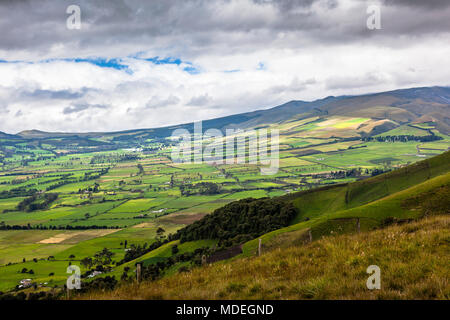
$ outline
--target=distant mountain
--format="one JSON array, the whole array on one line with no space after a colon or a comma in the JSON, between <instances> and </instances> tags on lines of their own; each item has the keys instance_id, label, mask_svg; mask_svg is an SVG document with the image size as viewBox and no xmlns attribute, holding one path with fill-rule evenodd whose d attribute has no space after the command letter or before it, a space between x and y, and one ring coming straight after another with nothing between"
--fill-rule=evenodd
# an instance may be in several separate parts
<instances>
[{"instance_id":1,"label":"distant mountain","mask_svg":"<svg viewBox=\"0 0 450 320\"><path fill-rule=\"evenodd\" d=\"M377 119L386 119L401 123L434 121L438 130L443 133L450 134L450 87L423 87L419 88L403 89L385 92L351 96L329 97L309 102L296 100L272 108L212 119L203 121L203 129L215 128L219 129L234 128L248 128L259 127L292 119L302 119L314 116L329 116L334 115L366 117ZM158 128L129 130L118 132L66 133L50 133L36 130L22 131L18 135L25 139L64 137L77 136L86 138L90 137L113 136L115 140L156 137L165 137L170 136L173 130L179 128L193 129L192 123Z\"/></svg>"},{"instance_id":2,"label":"distant mountain","mask_svg":"<svg viewBox=\"0 0 450 320\"><path fill-rule=\"evenodd\" d=\"M0 139L12 139L21 138L15 135L8 134L0 131Z\"/></svg>"},{"instance_id":3,"label":"distant mountain","mask_svg":"<svg viewBox=\"0 0 450 320\"><path fill-rule=\"evenodd\" d=\"M292 118L300 119L310 117L314 115L335 115L368 117L378 119L388 119L401 123L435 121L440 131L447 134L450 133L450 87L426 87L420 88L404 89L380 93L351 96L329 97L311 102L299 101L291 101L285 104L266 110L257 111L239 115L243 118L249 118L239 123L239 127L249 127L283 121ZM227 124L232 127L238 123Z\"/></svg>"}]
</instances>

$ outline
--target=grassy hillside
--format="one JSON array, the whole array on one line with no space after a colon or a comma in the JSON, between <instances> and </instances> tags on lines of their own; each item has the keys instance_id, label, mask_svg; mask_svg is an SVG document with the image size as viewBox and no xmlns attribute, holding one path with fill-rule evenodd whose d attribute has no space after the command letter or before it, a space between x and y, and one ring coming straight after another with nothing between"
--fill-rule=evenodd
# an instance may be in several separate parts
<instances>
[{"instance_id":1,"label":"grassy hillside","mask_svg":"<svg viewBox=\"0 0 450 320\"><path fill-rule=\"evenodd\" d=\"M446 153L394 171L368 179L344 185L338 185L310 191L302 192L284 197L287 201L291 201L298 208L298 214L292 225L266 234L261 237L263 244L269 245L273 238L282 234L296 232L300 235L310 229L314 239L327 235L339 233L352 233L357 231L357 225L359 221L361 231L370 230L387 224L395 220L416 219L422 217L429 212L442 213L449 213L450 207L450 151ZM245 243L243 247L244 255L251 255L256 252L257 244L257 239Z\"/></svg>"},{"instance_id":2,"label":"grassy hillside","mask_svg":"<svg viewBox=\"0 0 450 320\"><path fill-rule=\"evenodd\" d=\"M257 230L269 232L271 224L267 214L276 215L268 211L265 199L253 200L244 200L252 206L244 206L243 201L230 204L216 211L212 214L178 231L175 237L183 242L205 239L211 237L228 241L228 245L239 244L245 238L255 238L243 245L244 255L250 255L255 253L258 240L255 237L261 238L264 244L270 242L273 237L283 233L297 231L302 232L306 230L311 231L313 239L334 233L345 233L369 230L389 223L396 219L414 219L422 217L434 202L438 202L444 209L432 208L432 211L443 212L450 207L449 199L450 173L450 151L443 154L394 171L367 179L351 183L304 191L281 197L276 200L280 214L287 210L292 211L292 206L297 209L297 213L289 226L275 230L260 236L263 232ZM413 198L427 193L427 198L431 203L425 201L413 206ZM238 214L231 220L240 222L237 226L229 221L232 216ZM264 229L257 226L268 226Z\"/></svg>"},{"instance_id":3,"label":"grassy hillside","mask_svg":"<svg viewBox=\"0 0 450 320\"><path fill-rule=\"evenodd\" d=\"M434 216L412 223L392 226L374 231L357 234L327 237L303 246L296 245L296 238L285 237L282 246L257 257L245 258L226 263L220 263L194 269L190 272L179 274L154 282L145 282L140 285L132 284L125 285L111 292L93 292L81 297L85 299L450 299L450 291L448 262L450 258L450 218L446 216ZM373 263L381 268L381 290L367 290L366 285L367 275L366 268Z\"/></svg>"},{"instance_id":4,"label":"grassy hillside","mask_svg":"<svg viewBox=\"0 0 450 320\"><path fill-rule=\"evenodd\" d=\"M243 254L226 261L203 267L194 267L189 273L177 274L175 268L161 280L145 283L139 287L129 283L110 293L89 293L83 298L164 299L289 299L315 298L334 299L411 298L428 299L433 298L448 299L450 292L448 281L450 273L446 265L449 257L450 169L449 152L441 155L392 172L361 181L302 192L278 198L293 205L299 210L291 225L262 235L264 256L255 258L258 239L243 244ZM383 270L383 290L373 292L365 288L366 273L364 269L374 263ZM138 259L150 263L158 257L170 256L169 249L172 242ZM208 242L202 241L186 242L181 245L196 248ZM129 262L127 266L132 267L137 260ZM311 234L314 242L309 242Z\"/></svg>"}]
</instances>

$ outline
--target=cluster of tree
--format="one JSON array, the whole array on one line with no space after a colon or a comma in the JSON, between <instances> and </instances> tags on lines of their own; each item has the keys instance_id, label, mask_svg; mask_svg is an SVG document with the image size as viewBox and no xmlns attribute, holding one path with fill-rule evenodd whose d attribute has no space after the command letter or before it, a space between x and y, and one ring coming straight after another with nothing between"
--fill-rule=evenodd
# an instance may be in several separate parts
<instances>
[{"instance_id":1,"label":"cluster of tree","mask_svg":"<svg viewBox=\"0 0 450 320\"><path fill-rule=\"evenodd\" d=\"M137 216L134 216L133 219L144 219L148 218L148 214L146 212L145 214L141 214Z\"/></svg>"},{"instance_id":2,"label":"cluster of tree","mask_svg":"<svg viewBox=\"0 0 450 320\"><path fill-rule=\"evenodd\" d=\"M58 293L47 292L43 291L38 291L40 292L31 292L27 294L24 292L20 292L16 294L0 292L0 301L14 301L35 300L55 300L57 299L63 294L62 291Z\"/></svg>"},{"instance_id":3,"label":"cluster of tree","mask_svg":"<svg viewBox=\"0 0 450 320\"><path fill-rule=\"evenodd\" d=\"M46 186L46 191L50 191L62 186L70 183L74 183L76 181L72 180L62 180L58 181L58 182L47 187Z\"/></svg>"},{"instance_id":4,"label":"cluster of tree","mask_svg":"<svg viewBox=\"0 0 450 320\"><path fill-rule=\"evenodd\" d=\"M158 262L151 264L142 267L142 275L143 279L150 280L155 280L161 277L165 270L169 269L169 268L178 263L186 262L190 262L194 265L201 265L202 257L203 255L207 255L211 250L207 247L199 248L192 252L187 252L180 254L176 255L177 251L177 246L172 246L172 252L173 256ZM123 280L127 280L128 278L127 270L125 270L121 278Z\"/></svg>"},{"instance_id":5,"label":"cluster of tree","mask_svg":"<svg viewBox=\"0 0 450 320\"><path fill-rule=\"evenodd\" d=\"M8 225L3 221L1 222L0 223L0 230L78 230L101 229L119 229L122 227L120 226L100 226L96 225L84 226L73 226L69 225L49 226L37 225L31 226L30 224L24 225Z\"/></svg>"},{"instance_id":6,"label":"cluster of tree","mask_svg":"<svg viewBox=\"0 0 450 320\"><path fill-rule=\"evenodd\" d=\"M169 239L161 240L163 239L159 239L148 246L146 242L143 246L131 244L127 251L126 252L124 258L116 263L116 265L120 265L133 260L145 254L158 248L164 244L169 242Z\"/></svg>"},{"instance_id":7,"label":"cluster of tree","mask_svg":"<svg viewBox=\"0 0 450 320\"><path fill-rule=\"evenodd\" d=\"M19 184L24 183L24 182L29 180L28 176L27 178L23 179L14 179L10 181L6 181L2 183L4 184L8 184L15 185Z\"/></svg>"},{"instance_id":8,"label":"cluster of tree","mask_svg":"<svg viewBox=\"0 0 450 320\"><path fill-rule=\"evenodd\" d=\"M332 171L330 173L322 174L312 174L311 177L315 179L316 178L322 178L325 176L329 176L333 179L341 179L351 177L359 177L364 174L369 176L369 170L367 169L358 168L354 168L350 170L346 170Z\"/></svg>"},{"instance_id":9,"label":"cluster of tree","mask_svg":"<svg viewBox=\"0 0 450 320\"><path fill-rule=\"evenodd\" d=\"M92 290L103 290L108 291L112 290L117 286L118 282L118 280L114 277L116 276L108 276L104 277L101 277L93 279L95 280L89 281L82 281L81 284L81 289L79 290L75 290L76 292L74 293L85 293Z\"/></svg>"},{"instance_id":10,"label":"cluster of tree","mask_svg":"<svg viewBox=\"0 0 450 320\"><path fill-rule=\"evenodd\" d=\"M76 182L82 182L91 180L95 180L99 178L103 175L109 172L109 166L108 168L104 168L99 171L85 173L84 176L74 180L75 179L69 179L66 177L59 181L55 184L51 185L46 188L46 191L49 191L55 189L64 185ZM97 184L97 190L99 186Z\"/></svg>"},{"instance_id":11,"label":"cluster of tree","mask_svg":"<svg viewBox=\"0 0 450 320\"><path fill-rule=\"evenodd\" d=\"M140 156L137 154L110 154L106 155L96 155L92 157L90 162L91 164L110 163L133 161L140 159Z\"/></svg>"},{"instance_id":12,"label":"cluster of tree","mask_svg":"<svg viewBox=\"0 0 450 320\"><path fill-rule=\"evenodd\" d=\"M102 168L100 171L86 172L83 177L79 179L80 182L85 181L94 180L99 178L103 175L108 173L110 168L111 167L105 167L107 168Z\"/></svg>"},{"instance_id":13,"label":"cluster of tree","mask_svg":"<svg viewBox=\"0 0 450 320\"><path fill-rule=\"evenodd\" d=\"M411 141L428 142L433 141L440 140L444 139L442 137L434 135L421 136L407 135L397 135L393 136L387 135L389 136L368 137L363 137L362 140L364 141L368 141L389 142L406 142Z\"/></svg>"},{"instance_id":14,"label":"cluster of tree","mask_svg":"<svg viewBox=\"0 0 450 320\"><path fill-rule=\"evenodd\" d=\"M219 246L229 246L241 243L257 237L262 234L287 226L295 216L298 213L292 203L277 199L264 198L260 199L247 198L239 201L233 202L221 208L217 209L211 214L177 231L173 238L178 239L182 242L204 239L219 239Z\"/></svg>"},{"instance_id":15,"label":"cluster of tree","mask_svg":"<svg viewBox=\"0 0 450 320\"><path fill-rule=\"evenodd\" d=\"M17 210L20 211L32 212L33 211L47 209L51 203L55 201L58 197L58 194L54 193L48 193L41 195L35 194L21 201L17 206Z\"/></svg>"},{"instance_id":16,"label":"cluster of tree","mask_svg":"<svg viewBox=\"0 0 450 320\"><path fill-rule=\"evenodd\" d=\"M161 150L166 147L170 146L171 144L164 143L159 146L153 146L143 147L142 149L143 153L147 154L152 153L155 151Z\"/></svg>"},{"instance_id":17,"label":"cluster of tree","mask_svg":"<svg viewBox=\"0 0 450 320\"><path fill-rule=\"evenodd\" d=\"M180 187L181 195L185 196L189 196L194 194L205 195L211 195L220 193L220 185L210 182L202 182L194 185L192 184L181 185Z\"/></svg>"},{"instance_id":18,"label":"cluster of tree","mask_svg":"<svg viewBox=\"0 0 450 320\"><path fill-rule=\"evenodd\" d=\"M91 186L87 188L83 189L79 189L78 192L80 194L86 192L84 191L96 193L99 191L100 185L97 183L95 183L94 186Z\"/></svg>"},{"instance_id":19,"label":"cluster of tree","mask_svg":"<svg viewBox=\"0 0 450 320\"><path fill-rule=\"evenodd\" d=\"M385 169L387 170L383 169L376 168L372 170L371 175L371 176L375 176L391 171L391 169Z\"/></svg>"},{"instance_id":20,"label":"cluster of tree","mask_svg":"<svg viewBox=\"0 0 450 320\"><path fill-rule=\"evenodd\" d=\"M107 266L111 264L112 262L112 258L114 255L114 253L106 248L104 248L104 249L96 253L95 253L93 257L86 257L81 260L80 263L84 266L89 269L94 265L99 266Z\"/></svg>"},{"instance_id":21,"label":"cluster of tree","mask_svg":"<svg viewBox=\"0 0 450 320\"><path fill-rule=\"evenodd\" d=\"M1 191L0 194L0 199L3 199L15 197L26 197L31 196L37 192L39 190L35 189L28 189L25 187L20 187L18 188L14 188L10 190Z\"/></svg>"},{"instance_id":22,"label":"cluster of tree","mask_svg":"<svg viewBox=\"0 0 450 320\"><path fill-rule=\"evenodd\" d=\"M23 269L19 271L19 272L23 274L23 273L34 274L34 271L32 269L28 270L27 268L23 268Z\"/></svg>"}]
</instances>

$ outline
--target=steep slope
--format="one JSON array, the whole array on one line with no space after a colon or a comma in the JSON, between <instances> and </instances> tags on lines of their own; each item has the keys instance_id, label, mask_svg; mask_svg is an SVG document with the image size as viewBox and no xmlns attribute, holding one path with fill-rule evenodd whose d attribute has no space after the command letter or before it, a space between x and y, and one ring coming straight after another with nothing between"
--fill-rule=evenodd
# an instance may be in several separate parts
<instances>
[{"instance_id":1,"label":"steep slope","mask_svg":"<svg viewBox=\"0 0 450 320\"><path fill-rule=\"evenodd\" d=\"M450 233L450 151L440 155L383 175L352 183L305 191L277 198L277 203L281 201L295 206L299 211L290 226L261 235L263 256L257 257L258 238L242 244L243 253L229 260L202 267L195 267L188 274L175 274L178 267L174 267L158 282L146 282L138 288L133 285L126 284L111 292L89 292L80 297L84 299L200 299L302 299L306 298L341 299L403 298L412 299L450 299L447 261L449 257L448 244ZM118 268L114 273L118 277L125 267L131 268L140 260L146 265L169 259L171 247L177 244L182 250L199 248L216 242L211 239L201 239L209 225L199 223L198 230L192 225L186 229L195 241L172 241L149 253ZM366 275L365 270L371 264L377 264L383 271L383 291L368 291L365 286ZM224 229L218 234L227 234L226 225ZM213 218L211 227L218 227ZM190 264L183 263L184 268Z\"/></svg>"},{"instance_id":2,"label":"steep slope","mask_svg":"<svg viewBox=\"0 0 450 320\"><path fill-rule=\"evenodd\" d=\"M243 253L233 258L238 266L247 257L256 256L259 237L262 241L263 252L291 246L300 246L299 251L312 240L319 241L324 237L371 232L375 229L383 228L392 224L417 221L426 216L450 214L450 151L440 155L401 169L362 181L301 192L277 198L276 202L294 205L298 211L297 216L292 220L291 225L262 235L257 235L255 239L242 244ZM207 239L205 230L218 227L215 219L220 217L222 209L215 211L217 217L213 219L204 218L198 222L183 229L179 233L186 239L186 232L190 241L174 240L153 251L137 259L120 266L114 270L113 275L120 277L126 267L131 270L137 262L144 262L144 265L166 261L171 257L171 247L177 244L182 252L192 252L197 249L217 243L217 239ZM246 226L245 215L251 215L251 209L246 213L244 207L241 226L242 234L236 237L233 233L234 240L245 239ZM172 276L182 266L189 266L189 264L184 263L173 266L165 276ZM215 234L225 235L236 230L228 230L226 224L221 224L222 230L214 230ZM226 215L233 206L228 205L229 209L222 212ZM367 236L348 236L363 239ZM215 297L215 293L209 292L210 297ZM265 200L253 200L256 204ZM323 240L329 244L334 240ZM235 206L241 211L243 206ZM448 217L446 224L444 229L448 227ZM288 257L288 253L279 253ZM382 245L376 250L383 250ZM382 263L391 263L383 260Z\"/></svg>"},{"instance_id":3,"label":"steep slope","mask_svg":"<svg viewBox=\"0 0 450 320\"><path fill-rule=\"evenodd\" d=\"M450 198L450 151L440 155L388 173L352 183L331 186L295 193L270 200L264 199L246 199L231 203L222 208L217 209L211 214L178 231L173 238L183 242L214 238L220 240L219 243L228 246L242 243L244 239L261 237L262 241L268 243L274 237L286 232L310 230L314 239L332 233L354 232L358 229L363 230L370 230L396 219L414 219L423 216L429 208L425 207L418 209L408 205L413 197L430 193L429 198L435 201L439 200L439 205L447 205L447 210L450 210L450 200L444 200L446 195ZM257 246L257 238L244 244L243 248L246 255L254 254ZM271 215L280 215L279 225L286 225L284 229L271 222ZM261 236L261 234L271 230L273 231ZM234 219L239 222L237 227L235 221L229 219Z\"/></svg>"},{"instance_id":4,"label":"steep slope","mask_svg":"<svg viewBox=\"0 0 450 320\"><path fill-rule=\"evenodd\" d=\"M399 220L404 221L420 218L427 214L433 213L446 214L450 213L450 151L440 155L401 169L365 180L343 185L333 186L285 196L285 200L294 204L298 210L298 214L292 225L269 233L262 236L262 242L268 244L281 234L292 232L297 233L300 238L304 238L304 232L311 230L312 238L316 239L325 235L356 232L358 228L362 230L370 230ZM244 245L244 255L250 255L255 253L257 245L257 240L251 240Z\"/></svg>"},{"instance_id":5,"label":"steep slope","mask_svg":"<svg viewBox=\"0 0 450 320\"><path fill-rule=\"evenodd\" d=\"M448 243L450 235L450 218L446 216L437 216L409 224L397 225L374 231L357 234L327 237L306 245L299 245L293 238L286 238L279 248L266 252L260 257L237 259L231 262L214 264L196 268L187 273L181 273L153 282L145 282L139 285L133 284L126 284L112 291L93 291L78 297L78 299L450 299L449 271L447 263L450 258ZM381 270L381 290L368 290L366 286L368 276L366 272L367 266L377 264Z\"/></svg>"}]
</instances>

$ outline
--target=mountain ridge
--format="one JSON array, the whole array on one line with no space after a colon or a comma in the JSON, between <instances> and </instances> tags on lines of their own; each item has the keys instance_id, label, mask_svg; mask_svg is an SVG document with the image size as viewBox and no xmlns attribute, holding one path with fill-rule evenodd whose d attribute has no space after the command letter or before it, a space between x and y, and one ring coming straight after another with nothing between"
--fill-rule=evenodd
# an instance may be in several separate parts
<instances>
[{"instance_id":1,"label":"mountain ridge","mask_svg":"<svg viewBox=\"0 0 450 320\"><path fill-rule=\"evenodd\" d=\"M357 95L330 96L312 101L292 100L274 107L221 117L203 120L203 129L216 128L220 129L235 128L245 129L287 120L293 117L300 119L318 115L338 115L367 116L377 118L385 118L403 123L411 121L422 121L421 118L431 118L435 120L439 129L446 134L450 133L450 87L444 86L433 86L431 87L420 87ZM193 122L153 128L145 128L106 132L86 132L82 133L72 132L48 132L34 129L22 131L14 135L25 139L74 136L87 137L109 136L144 133L158 137L169 136L169 132L179 128L193 129ZM371 108L378 108L376 113ZM432 115L439 114L440 118Z\"/></svg>"}]
</instances>

